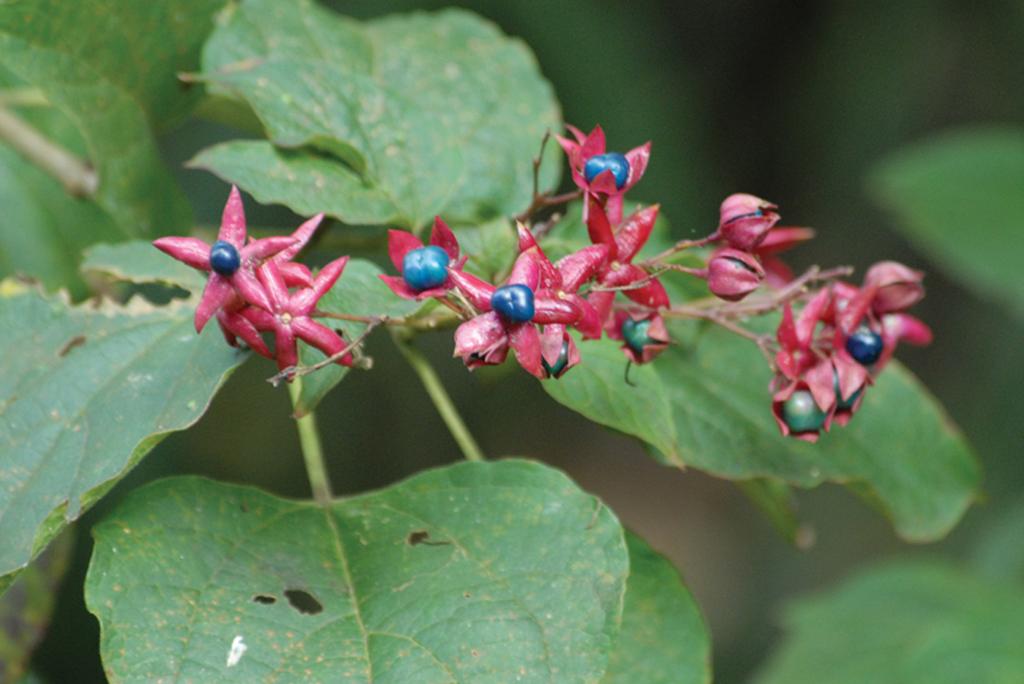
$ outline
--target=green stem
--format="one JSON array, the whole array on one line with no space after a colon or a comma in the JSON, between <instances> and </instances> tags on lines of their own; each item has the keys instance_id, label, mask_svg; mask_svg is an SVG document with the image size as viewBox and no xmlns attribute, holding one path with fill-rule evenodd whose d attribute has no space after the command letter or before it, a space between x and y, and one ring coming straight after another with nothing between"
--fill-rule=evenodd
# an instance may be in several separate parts
<instances>
[{"instance_id":1,"label":"green stem","mask_svg":"<svg viewBox=\"0 0 1024 684\"><path fill-rule=\"evenodd\" d=\"M410 340L394 336L397 346L420 379L426 391L467 460L474 461L485 461L484 454L466 426L435 371L428 361L415 349Z\"/></svg>"},{"instance_id":2,"label":"green stem","mask_svg":"<svg viewBox=\"0 0 1024 684\"><path fill-rule=\"evenodd\" d=\"M296 419L298 432L305 465L314 500L318 503L325 506L330 505L332 501L332 495L319 434L317 430L314 412L310 412L305 415ZM289 392L293 407L297 407L301 391L301 379L296 378L293 382L289 383Z\"/></svg>"}]
</instances>

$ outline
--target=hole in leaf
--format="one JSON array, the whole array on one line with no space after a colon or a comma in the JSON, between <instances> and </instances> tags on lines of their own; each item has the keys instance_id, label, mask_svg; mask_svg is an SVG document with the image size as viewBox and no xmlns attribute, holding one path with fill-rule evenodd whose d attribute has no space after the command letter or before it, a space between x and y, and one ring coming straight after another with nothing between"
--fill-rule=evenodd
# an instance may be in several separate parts
<instances>
[{"instance_id":1,"label":"hole in leaf","mask_svg":"<svg viewBox=\"0 0 1024 684\"><path fill-rule=\"evenodd\" d=\"M258 594L253 597L253 601L260 604L267 605L271 605L277 602L277 598L271 595Z\"/></svg>"},{"instance_id":2,"label":"hole in leaf","mask_svg":"<svg viewBox=\"0 0 1024 684\"><path fill-rule=\"evenodd\" d=\"M322 612L323 606L313 595L306 591L299 589L285 589L284 594L292 607L302 614L314 615Z\"/></svg>"},{"instance_id":3,"label":"hole in leaf","mask_svg":"<svg viewBox=\"0 0 1024 684\"><path fill-rule=\"evenodd\" d=\"M450 544L451 542L443 540L439 541L431 540L429 532L425 530L418 530L410 533L407 539L407 543L411 546L415 546L420 544L436 546Z\"/></svg>"}]
</instances>

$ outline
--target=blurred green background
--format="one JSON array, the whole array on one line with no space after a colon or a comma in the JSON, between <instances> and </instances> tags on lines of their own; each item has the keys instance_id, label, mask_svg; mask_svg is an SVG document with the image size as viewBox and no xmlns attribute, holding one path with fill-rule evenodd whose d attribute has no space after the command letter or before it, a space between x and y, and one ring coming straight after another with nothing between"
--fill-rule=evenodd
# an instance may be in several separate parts
<instances>
[{"instance_id":1,"label":"blurred green background","mask_svg":"<svg viewBox=\"0 0 1024 684\"><path fill-rule=\"evenodd\" d=\"M678 237L703 235L715 225L719 200L732 191L752 192L780 203L785 223L817 227L820 238L793 255L796 265L849 263L861 270L877 259L892 258L928 270L929 295L916 312L933 326L937 341L928 349L901 349L900 357L929 384L970 438L985 464L987 497L942 544L914 548L898 542L885 520L841 488L829 486L800 495L801 515L815 526L817 543L807 552L787 545L733 485L695 472L680 472L655 465L634 441L604 431L556 404L524 374L471 376L450 355L451 341L444 334L421 340L488 454L531 456L563 468L676 563L699 601L712 629L716 682L744 682L778 641L778 610L791 597L827 587L857 568L891 555L966 555L977 532L1014 501L1024 484L1024 423L1017 397L1024 374L1024 324L948 280L894 231L889 218L867 200L865 178L875 163L898 148L947 128L976 123L1020 123L1024 115L1024 6L1019 0L882 2L843 0L808 2L705 0L694 2L449 2L350 0L331 4L355 17L454 4L476 10L531 45L560 99L566 120L587 130L600 121L619 150L653 139L653 162L635 194L639 200L661 203ZM255 484L284 495L305 496L308 491L286 393L263 382L273 368L257 358L236 373L197 427L168 439L79 524L74 568L64 583L55 624L35 658L35 668L51 682L102 681L96 622L84 609L80 590L90 544L85 530L128 490L155 477L184 472ZM460 454L414 377L382 335L369 345L377 366L372 373L353 373L322 405L319 415L336 491L343 494L387 484L420 469L455 460ZM236 133L195 119L162 141L165 158L175 168L202 224L216 223L227 187L209 174L180 168L198 149ZM251 224L290 227L297 219L282 209L249 204Z\"/></svg>"}]
</instances>

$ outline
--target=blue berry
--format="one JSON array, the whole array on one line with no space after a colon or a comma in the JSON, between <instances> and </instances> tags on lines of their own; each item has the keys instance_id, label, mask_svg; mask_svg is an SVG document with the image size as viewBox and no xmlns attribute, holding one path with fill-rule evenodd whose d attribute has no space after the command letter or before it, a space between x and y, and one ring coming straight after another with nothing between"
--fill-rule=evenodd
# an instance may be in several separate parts
<instances>
[{"instance_id":1,"label":"blue berry","mask_svg":"<svg viewBox=\"0 0 1024 684\"><path fill-rule=\"evenodd\" d=\"M648 334L651 320L635 320L631 318L627 318L623 323L621 328L622 336L627 345L638 355L642 354L644 346L656 343Z\"/></svg>"},{"instance_id":2,"label":"blue berry","mask_svg":"<svg viewBox=\"0 0 1024 684\"><path fill-rule=\"evenodd\" d=\"M525 285L519 284L513 284L498 288L491 297L491 305L493 310L510 322L519 323L532 320L535 311L533 291Z\"/></svg>"},{"instance_id":3,"label":"blue berry","mask_svg":"<svg viewBox=\"0 0 1024 684\"><path fill-rule=\"evenodd\" d=\"M553 365L549 365L547 361L542 357L542 366L547 373L548 377L557 377L567 366L569 358L569 345L567 341L563 343L558 359Z\"/></svg>"},{"instance_id":4,"label":"blue berry","mask_svg":"<svg viewBox=\"0 0 1024 684\"><path fill-rule=\"evenodd\" d=\"M838 375L834 370L834 391L836 396L837 408L841 410L850 410L863 392L864 388L863 385L849 397L845 399L841 398L841 393Z\"/></svg>"},{"instance_id":5,"label":"blue berry","mask_svg":"<svg viewBox=\"0 0 1024 684\"><path fill-rule=\"evenodd\" d=\"M225 241L218 240L212 245L209 256L210 263L212 270L220 275L227 277L231 276L237 271L240 266L240 256L238 250L231 244Z\"/></svg>"},{"instance_id":6,"label":"blue berry","mask_svg":"<svg viewBox=\"0 0 1024 684\"><path fill-rule=\"evenodd\" d=\"M598 175L606 170L611 170L615 180L616 189L621 189L626 183L628 179L630 168L629 162L623 154L615 152L610 152L590 157L586 162L584 168L584 176L588 183L593 181Z\"/></svg>"},{"instance_id":7,"label":"blue berry","mask_svg":"<svg viewBox=\"0 0 1024 684\"><path fill-rule=\"evenodd\" d=\"M794 432L810 432L820 430L824 424L826 415L816 404L811 393L805 390L797 390L784 403L782 408L783 418L788 427Z\"/></svg>"},{"instance_id":8,"label":"blue berry","mask_svg":"<svg viewBox=\"0 0 1024 684\"><path fill-rule=\"evenodd\" d=\"M450 261L449 255L440 247L432 245L412 250L404 255L402 273L404 280L409 287L418 292L442 286L448 278L447 268Z\"/></svg>"},{"instance_id":9,"label":"blue berry","mask_svg":"<svg viewBox=\"0 0 1024 684\"><path fill-rule=\"evenodd\" d=\"M846 343L846 350L855 361L864 366L869 366L879 359L883 350L883 341L880 335L863 325L848 337Z\"/></svg>"}]
</instances>

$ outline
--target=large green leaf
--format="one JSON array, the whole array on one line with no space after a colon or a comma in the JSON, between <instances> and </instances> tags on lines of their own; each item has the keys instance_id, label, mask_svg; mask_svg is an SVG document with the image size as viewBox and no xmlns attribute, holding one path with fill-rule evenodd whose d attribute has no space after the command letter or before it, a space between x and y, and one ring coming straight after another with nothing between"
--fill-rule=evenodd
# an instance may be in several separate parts
<instances>
[{"instance_id":1,"label":"large green leaf","mask_svg":"<svg viewBox=\"0 0 1024 684\"><path fill-rule=\"evenodd\" d=\"M49 622L56 600L57 591L66 569L73 539L69 532L57 538L57 540L44 554L22 572L7 592L0 596L0 682L14 682L25 672L33 650L42 637Z\"/></svg>"},{"instance_id":2,"label":"large green leaf","mask_svg":"<svg viewBox=\"0 0 1024 684\"><path fill-rule=\"evenodd\" d=\"M912 375L896 363L890 365L866 394L862 407L847 428L836 427L814 445L781 436L770 413L769 370L753 344L720 329L712 329L690 342L673 346L651 364L631 369L632 387L623 381L624 357L613 341L588 342L581 345L582 363L560 379L543 383L550 396L590 419L639 438L654 448L660 461L679 467L690 466L727 479L773 478L806 488L828 481L845 484L875 503L891 518L898 533L911 541L938 539L953 526L977 494L979 468L968 444L929 394ZM689 333L687 326L678 328L684 337Z\"/></svg>"},{"instance_id":3,"label":"large green leaf","mask_svg":"<svg viewBox=\"0 0 1024 684\"><path fill-rule=\"evenodd\" d=\"M630 571L620 634L610 659L608 670L602 682L606 684L704 684L711 681L710 641L707 629L697 605L670 562L652 549L636 534L626 533L630 557Z\"/></svg>"},{"instance_id":4,"label":"large green leaf","mask_svg":"<svg viewBox=\"0 0 1024 684\"><path fill-rule=\"evenodd\" d=\"M214 324L197 337L192 326L194 299L158 308L138 298L123 306L107 302L71 307L63 296L48 297L13 281L0 282L0 347L6 351L0 358L0 540L0 579L24 566L61 530L101 496L168 433L190 426L202 415L226 374L246 356L224 345Z\"/></svg>"},{"instance_id":5,"label":"large green leaf","mask_svg":"<svg viewBox=\"0 0 1024 684\"><path fill-rule=\"evenodd\" d=\"M101 653L111 682L188 681L444 682L595 682L605 670L610 645L620 621L628 560L622 529L611 512L557 471L525 460L462 464L426 472L384 490L336 502L326 509L311 502L287 501L253 489L192 478L166 479L133 492L94 532L95 548L86 583L86 604L101 622ZM228 660L234 643L236 654L246 647L239 660Z\"/></svg>"},{"instance_id":6,"label":"large green leaf","mask_svg":"<svg viewBox=\"0 0 1024 684\"><path fill-rule=\"evenodd\" d=\"M203 52L203 77L219 91L245 101L263 122L270 142L279 147L306 149L285 155L264 142L231 142L201 153L193 163L237 183L262 201L279 202L306 214L315 206L349 223L397 223L412 229L423 225L437 213L452 222L473 224L521 210L529 203L532 187L531 160L545 131L560 127L559 111L549 84L541 77L534 58L524 45L503 35L494 25L461 10L391 16L361 24L306 1L284 4L270 0L246 0L226 12ZM553 145L543 170L543 187L551 186L558 177L559 157Z\"/></svg>"},{"instance_id":7,"label":"large green leaf","mask_svg":"<svg viewBox=\"0 0 1024 684\"><path fill-rule=\"evenodd\" d=\"M190 209L161 160L150 130L150 123L164 124L182 118L195 95L184 90L175 75L177 70L194 66L198 48L210 27L210 18L222 0L197 0L126 3L115 0L83 0L75 3L56 0L34 0L0 5L0 64L19 79L37 88L47 100L74 124L84 143L86 157L98 173L99 187L92 198L127 235L142 236L180 230L191 223Z\"/></svg>"},{"instance_id":8,"label":"large green leaf","mask_svg":"<svg viewBox=\"0 0 1024 684\"><path fill-rule=\"evenodd\" d=\"M123 239L124 235L95 204L70 197L58 182L8 148L0 146L0 206L4 207L4 215L0 223L0 277L20 273L39 279L51 290L66 285L77 295L85 294L79 278L78 262L82 249L93 242Z\"/></svg>"},{"instance_id":9,"label":"large green leaf","mask_svg":"<svg viewBox=\"0 0 1024 684\"><path fill-rule=\"evenodd\" d=\"M1016 684L1024 680L1024 649L1020 643L1024 628L1024 589L1020 585L992 584L944 564L919 562L882 566L852 579L831 594L802 600L786 611L785 624L788 636L756 681L760 684L864 684L963 684Z\"/></svg>"},{"instance_id":10,"label":"large green leaf","mask_svg":"<svg viewBox=\"0 0 1024 684\"><path fill-rule=\"evenodd\" d=\"M1019 315L1024 315L1024 272L1019 265L1019 256L1024 253L1024 128L992 128L967 130L950 133L902 151L883 162L873 173L870 187L877 201L896 214L896 226L905 231L912 241L971 289L1001 302Z\"/></svg>"},{"instance_id":11,"label":"large green leaf","mask_svg":"<svg viewBox=\"0 0 1024 684\"><path fill-rule=\"evenodd\" d=\"M374 263L363 259L351 259L345 269L342 276L332 289L318 302L317 308L322 312L360 316L379 316L402 317L414 312L423 304L397 297L378 277L382 272ZM296 415L301 416L311 412L327 393L343 379L349 369L336 365L330 365L302 378L300 398L296 405ZM342 331L346 340L353 341L366 330L366 324L358 322L325 319L320 320L325 324ZM303 365L311 365L323 359L323 353L306 345L300 347L300 359Z\"/></svg>"}]
</instances>

